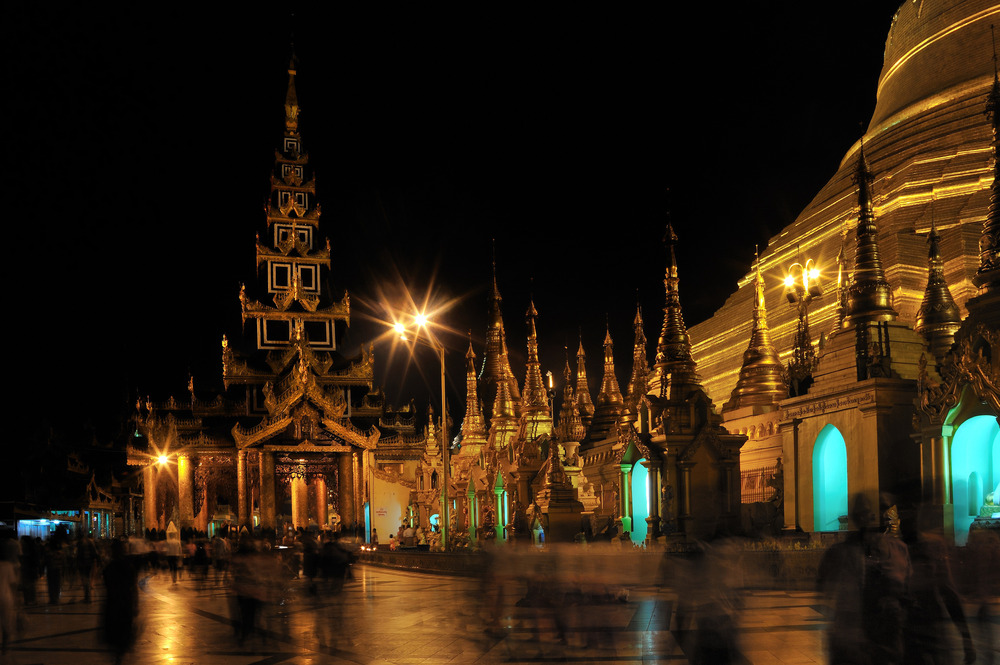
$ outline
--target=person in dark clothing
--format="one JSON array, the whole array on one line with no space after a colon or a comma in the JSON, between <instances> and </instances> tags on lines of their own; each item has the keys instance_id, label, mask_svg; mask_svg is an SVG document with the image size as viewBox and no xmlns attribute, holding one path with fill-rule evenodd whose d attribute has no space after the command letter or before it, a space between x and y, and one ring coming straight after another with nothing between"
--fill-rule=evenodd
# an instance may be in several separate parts
<instances>
[{"instance_id":1,"label":"person in dark clothing","mask_svg":"<svg viewBox=\"0 0 1000 665\"><path fill-rule=\"evenodd\" d=\"M86 534L82 534L77 543L76 554L76 566L84 593L84 603L91 603L93 580L100 562L100 557L96 545L91 537Z\"/></svg>"},{"instance_id":2,"label":"person in dark clothing","mask_svg":"<svg viewBox=\"0 0 1000 665\"><path fill-rule=\"evenodd\" d=\"M103 614L104 624L103 639L114 651L116 664L121 663L125 655L132 647L136 638L136 618L139 612L138 597L138 576L135 568L126 556L124 541L117 539L112 542L111 559L103 569L103 579L106 591L105 604Z\"/></svg>"}]
</instances>

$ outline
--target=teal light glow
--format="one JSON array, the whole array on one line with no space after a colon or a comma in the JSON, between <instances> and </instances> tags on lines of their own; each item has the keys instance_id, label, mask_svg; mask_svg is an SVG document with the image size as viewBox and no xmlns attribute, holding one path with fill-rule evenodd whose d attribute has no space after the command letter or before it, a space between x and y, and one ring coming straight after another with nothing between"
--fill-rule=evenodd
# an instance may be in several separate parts
<instances>
[{"instance_id":1,"label":"teal light glow","mask_svg":"<svg viewBox=\"0 0 1000 665\"><path fill-rule=\"evenodd\" d=\"M631 476L631 490L632 502L631 539L633 543L641 544L645 542L648 525L645 519L649 516L648 501L648 481L648 471L641 460L633 464Z\"/></svg>"},{"instance_id":2,"label":"teal light glow","mask_svg":"<svg viewBox=\"0 0 1000 665\"><path fill-rule=\"evenodd\" d=\"M839 517L848 514L848 477L846 443L838 428L828 424L821 431L816 440L813 453L814 530L819 531L837 531L840 527Z\"/></svg>"},{"instance_id":3,"label":"teal light glow","mask_svg":"<svg viewBox=\"0 0 1000 665\"><path fill-rule=\"evenodd\" d=\"M970 418L959 426L952 441L951 452L953 493L954 529L955 545L964 546L968 541L969 528L988 494L995 491L1000 483L1000 429L994 416L983 415Z\"/></svg>"}]
</instances>

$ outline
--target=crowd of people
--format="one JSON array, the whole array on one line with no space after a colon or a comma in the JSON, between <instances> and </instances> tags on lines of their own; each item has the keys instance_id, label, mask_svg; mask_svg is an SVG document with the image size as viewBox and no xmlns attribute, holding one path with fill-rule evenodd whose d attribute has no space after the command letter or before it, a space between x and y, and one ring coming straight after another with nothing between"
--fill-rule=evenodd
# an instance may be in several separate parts
<instances>
[{"instance_id":1,"label":"crowd of people","mask_svg":"<svg viewBox=\"0 0 1000 665\"><path fill-rule=\"evenodd\" d=\"M305 579L307 592L314 595L339 592L348 576L356 553L334 533L289 529L283 535L254 533L223 527L211 537L193 530L147 531L143 536L96 540L86 533L73 537L62 527L46 539L24 536L18 539L12 530L0 531L0 628L4 653L23 620L25 609L42 604L59 605L74 591L74 602L93 603L95 584L103 583L102 636L118 663L135 643L139 610L139 588L149 577L164 574L175 584L186 576L197 584L220 584L230 588L234 635L241 641L258 631L262 605L282 602L291 579Z\"/></svg>"}]
</instances>

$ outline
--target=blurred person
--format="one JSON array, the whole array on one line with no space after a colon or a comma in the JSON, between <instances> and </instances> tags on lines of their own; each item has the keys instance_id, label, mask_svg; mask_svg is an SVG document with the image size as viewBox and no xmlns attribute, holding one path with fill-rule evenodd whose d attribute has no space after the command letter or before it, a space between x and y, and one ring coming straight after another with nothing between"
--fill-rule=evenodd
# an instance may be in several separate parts
<instances>
[{"instance_id":1,"label":"blurred person","mask_svg":"<svg viewBox=\"0 0 1000 665\"><path fill-rule=\"evenodd\" d=\"M12 531L5 529L0 534L0 632L2 636L0 643L0 649L5 655L11 637L15 632L17 612L17 590L19 574L17 569L19 565L19 547Z\"/></svg>"},{"instance_id":2,"label":"blurred person","mask_svg":"<svg viewBox=\"0 0 1000 665\"><path fill-rule=\"evenodd\" d=\"M899 511L894 503L884 511L883 519L885 530L882 534L874 534L870 543L868 554L869 565L867 571L868 577L865 582L864 603L870 614L865 621L867 638L871 648L870 654L874 662L887 665L901 663L904 657L903 633L905 614L904 604L908 594L912 570L908 547L901 538Z\"/></svg>"},{"instance_id":3,"label":"blurred person","mask_svg":"<svg viewBox=\"0 0 1000 665\"><path fill-rule=\"evenodd\" d=\"M868 577L868 549L871 536L869 531L875 523L875 517L871 503L864 494L858 493L853 496L849 518L857 530L851 531L843 541L835 544L826 551L820 561L818 573L818 587L832 606L833 614L827 632L827 650L830 665L868 665L871 661L865 630L865 582Z\"/></svg>"},{"instance_id":4,"label":"blurred person","mask_svg":"<svg viewBox=\"0 0 1000 665\"><path fill-rule=\"evenodd\" d=\"M45 551L45 558L46 576L49 604L58 604L60 600L64 569L66 564L66 557L63 539L58 532L48 539Z\"/></svg>"},{"instance_id":5,"label":"blurred person","mask_svg":"<svg viewBox=\"0 0 1000 665\"><path fill-rule=\"evenodd\" d=\"M183 547L178 533L175 532L168 535L166 543L166 556L168 567L170 571L173 583L176 584L178 579L178 573L182 556Z\"/></svg>"},{"instance_id":6,"label":"blurred person","mask_svg":"<svg viewBox=\"0 0 1000 665\"><path fill-rule=\"evenodd\" d=\"M950 564L950 551L941 534L934 531L922 522L929 516L924 512L915 528L909 528L905 531L908 540L913 571L910 587L910 606L907 614L906 637L906 662L918 665L939 665L954 662L953 632L949 625L955 626L961 638L965 664L976 662L976 654L961 600L953 580Z\"/></svg>"},{"instance_id":7,"label":"blurred person","mask_svg":"<svg viewBox=\"0 0 1000 665\"><path fill-rule=\"evenodd\" d=\"M20 572L20 582L25 606L30 606L35 604L37 597L37 581L43 566L41 553L35 539L29 536L22 536L21 541Z\"/></svg>"},{"instance_id":8,"label":"blurred person","mask_svg":"<svg viewBox=\"0 0 1000 665\"><path fill-rule=\"evenodd\" d=\"M131 649L137 636L136 619L139 613L138 590L138 576L136 568L126 555L125 541L116 538L111 545L111 558L102 571L106 594L103 616L104 622L103 639L112 649L115 655L115 663L121 663L126 653Z\"/></svg>"},{"instance_id":9,"label":"blurred person","mask_svg":"<svg viewBox=\"0 0 1000 665\"><path fill-rule=\"evenodd\" d=\"M690 650L690 663L697 665L707 664L718 665L743 662L739 647L738 620L743 603L739 561L741 548L725 531L720 531L708 541L699 543L699 550L692 561L690 581L696 627L693 643Z\"/></svg>"},{"instance_id":10,"label":"blurred person","mask_svg":"<svg viewBox=\"0 0 1000 665\"><path fill-rule=\"evenodd\" d=\"M232 558L231 586L235 600L236 613L234 627L238 641L242 644L257 631L257 622L262 602L267 596L266 585L270 580L264 578L264 572L270 569L259 554L256 541L249 539L239 541L237 552Z\"/></svg>"},{"instance_id":11,"label":"blurred person","mask_svg":"<svg viewBox=\"0 0 1000 665\"><path fill-rule=\"evenodd\" d=\"M95 543L88 533L81 532L76 549L76 567L84 594L84 603L90 604L91 600L94 577L100 565L100 556Z\"/></svg>"},{"instance_id":12,"label":"blurred person","mask_svg":"<svg viewBox=\"0 0 1000 665\"><path fill-rule=\"evenodd\" d=\"M993 609L993 604L1000 595L1000 571L997 566L1000 562L1000 532L988 529L972 529L967 544L970 568L969 573L973 582L973 592L969 599L973 606L979 605L976 615L976 634L979 646L977 650L983 663L991 665L1000 661L997 653L998 647L998 630L995 625L997 619Z\"/></svg>"}]
</instances>

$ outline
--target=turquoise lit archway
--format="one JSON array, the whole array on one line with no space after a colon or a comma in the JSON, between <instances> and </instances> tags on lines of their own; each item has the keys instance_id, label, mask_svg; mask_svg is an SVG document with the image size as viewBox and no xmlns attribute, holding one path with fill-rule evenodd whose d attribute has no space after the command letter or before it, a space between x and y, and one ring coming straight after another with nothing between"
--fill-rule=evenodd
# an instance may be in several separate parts
<instances>
[{"instance_id":1,"label":"turquoise lit archway","mask_svg":"<svg viewBox=\"0 0 1000 665\"><path fill-rule=\"evenodd\" d=\"M813 451L813 477L814 527L815 531L836 531L840 529L840 517L848 514L848 477L846 443L843 436L835 426L828 424L821 431L817 437Z\"/></svg>"},{"instance_id":2,"label":"turquoise lit archway","mask_svg":"<svg viewBox=\"0 0 1000 665\"><path fill-rule=\"evenodd\" d=\"M1000 428L995 417L990 415L981 415L970 418L961 424L953 436L951 449L953 513L955 545L966 545L970 526L982 507L982 503L988 494L996 491L1000 480Z\"/></svg>"},{"instance_id":3,"label":"turquoise lit archway","mask_svg":"<svg viewBox=\"0 0 1000 665\"><path fill-rule=\"evenodd\" d=\"M632 516L630 538L633 543L642 544L646 541L648 526L646 519L649 515L648 488L648 470L642 463L646 460L642 459L633 464L631 475Z\"/></svg>"}]
</instances>

